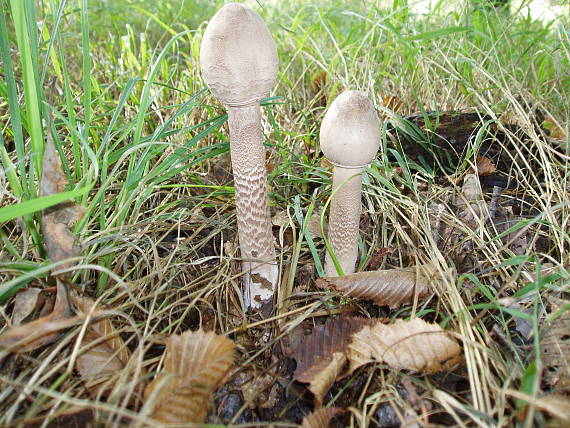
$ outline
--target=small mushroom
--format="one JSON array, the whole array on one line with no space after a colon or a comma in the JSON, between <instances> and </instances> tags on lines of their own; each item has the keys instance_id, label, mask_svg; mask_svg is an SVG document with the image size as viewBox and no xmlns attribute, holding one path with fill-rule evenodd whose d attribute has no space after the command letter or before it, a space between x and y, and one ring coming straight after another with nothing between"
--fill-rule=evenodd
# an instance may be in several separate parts
<instances>
[{"instance_id":1,"label":"small mushroom","mask_svg":"<svg viewBox=\"0 0 570 428\"><path fill-rule=\"evenodd\" d=\"M333 195L330 209L328 235L330 245L344 274L354 273L358 252L358 242L361 207L361 180L363 168L373 160L379 148L380 140L380 125L374 107L366 96L360 92L351 90L344 92L333 101L323 120L320 130L320 148L334 166L333 179ZM325 264L326 275L330 277L338 276L337 269L328 251Z\"/></svg>"},{"instance_id":2,"label":"small mushroom","mask_svg":"<svg viewBox=\"0 0 570 428\"><path fill-rule=\"evenodd\" d=\"M228 107L228 118L230 134L230 150L235 184L238 233L241 252L244 288L244 302L246 309L269 309L272 305L272 299L278 278L278 273L267 194L267 179L261 122L260 99L268 94L276 79L278 62L276 46L267 27L259 15L248 6L237 3L229 3L222 7L213 17L206 28L200 50L200 62L203 78L215 97Z\"/></svg>"}]
</instances>

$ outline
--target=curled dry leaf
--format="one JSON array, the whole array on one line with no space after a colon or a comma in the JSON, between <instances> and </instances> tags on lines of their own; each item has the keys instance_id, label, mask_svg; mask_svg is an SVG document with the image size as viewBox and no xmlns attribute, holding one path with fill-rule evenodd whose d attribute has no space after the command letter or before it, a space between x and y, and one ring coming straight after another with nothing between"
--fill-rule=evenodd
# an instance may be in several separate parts
<instances>
[{"instance_id":1,"label":"curled dry leaf","mask_svg":"<svg viewBox=\"0 0 570 428\"><path fill-rule=\"evenodd\" d=\"M321 288L333 288L351 297L368 299L381 306L385 305L396 307L412 302L416 292L419 298L425 297L430 289L429 284L436 279L442 279L432 265L422 265L416 267L364 272L337 277L323 278L317 280L316 285Z\"/></svg>"},{"instance_id":2,"label":"curled dry leaf","mask_svg":"<svg viewBox=\"0 0 570 428\"><path fill-rule=\"evenodd\" d=\"M369 327L365 327L353 336L353 340L348 349L348 356L351 373L359 367L375 361L384 362L393 368L425 373L434 373L448 369L455 365L462 359L461 348L439 325L428 323L418 318L410 321L398 320L393 324L388 325L381 323Z\"/></svg>"},{"instance_id":3,"label":"curled dry leaf","mask_svg":"<svg viewBox=\"0 0 570 428\"><path fill-rule=\"evenodd\" d=\"M294 374L294 379L303 383L309 383L309 389L315 396L316 407L322 405L322 399L340 373L346 361L345 352L353 334L372 322L366 318L348 317L341 317L328 321L323 325L316 327L311 335L303 337L292 356L297 362L297 368Z\"/></svg>"},{"instance_id":4,"label":"curled dry leaf","mask_svg":"<svg viewBox=\"0 0 570 428\"><path fill-rule=\"evenodd\" d=\"M55 304L52 312L46 316L25 324L13 328L0 336L0 349L9 347L11 351L19 353L32 351L42 346L52 343L57 340L63 330L72 326L79 320L79 317L73 317L68 298L68 292L64 282L57 280L57 294Z\"/></svg>"},{"instance_id":5,"label":"curled dry leaf","mask_svg":"<svg viewBox=\"0 0 570 428\"><path fill-rule=\"evenodd\" d=\"M344 352L335 352L330 359L323 360L323 363L315 366L311 369L305 372L304 377L297 380L310 383L308 389L314 394L314 404L317 409L323 405L323 398L341 373L346 363L347 359Z\"/></svg>"},{"instance_id":6,"label":"curled dry leaf","mask_svg":"<svg viewBox=\"0 0 570 428\"><path fill-rule=\"evenodd\" d=\"M316 410L310 414L304 417L302 423L301 428L329 428L332 419L343 412L342 408L323 408Z\"/></svg>"},{"instance_id":7,"label":"curled dry leaf","mask_svg":"<svg viewBox=\"0 0 570 428\"><path fill-rule=\"evenodd\" d=\"M562 393L570 393L570 310L563 308L568 308L570 302L551 298L551 315L561 311L560 316L556 317L551 323L544 323L541 328L540 334L541 354L543 365L543 380L556 391Z\"/></svg>"},{"instance_id":8,"label":"curled dry leaf","mask_svg":"<svg viewBox=\"0 0 570 428\"><path fill-rule=\"evenodd\" d=\"M39 296L43 289L31 287L18 292L15 297L14 307L12 315L12 323L15 327L19 325L34 312L39 305Z\"/></svg>"},{"instance_id":9,"label":"curled dry leaf","mask_svg":"<svg viewBox=\"0 0 570 428\"><path fill-rule=\"evenodd\" d=\"M217 387L223 383L233 365L235 346L231 340L223 336L219 336L213 332L204 332L200 330L195 332L188 331L180 335L171 336L167 342L165 359L163 372L145 388L145 401L151 405L152 409L150 416L157 421L164 423L202 423L206 418L211 400L211 395Z\"/></svg>"},{"instance_id":10,"label":"curled dry leaf","mask_svg":"<svg viewBox=\"0 0 570 428\"><path fill-rule=\"evenodd\" d=\"M83 210L71 202L59 204L44 211L42 216L43 236L48 256L52 262L64 260L78 255L78 249L75 245L75 238L70 229L78 221L82 214ZM67 184L67 179L62 170L60 159L52 139L48 133L43 159L43 163L42 174L40 184L40 196L46 196L64 192ZM69 267L69 263L61 267Z\"/></svg>"},{"instance_id":11,"label":"curled dry leaf","mask_svg":"<svg viewBox=\"0 0 570 428\"><path fill-rule=\"evenodd\" d=\"M496 166L494 164L489 158L481 156L476 157L476 164L477 172L479 176L486 176L494 174L497 172Z\"/></svg>"},{"instance_id":12,"label":"curled dry leaf","mask_svg":"<svg viewBox=\"0 0 570 428\"><path fill-rule=\"evenodd\" d=\"M76 367L88 390L95 399L98 395L109 396L117 376L127 365L131 354L118 333L114 329L112 322L107 318L90 323L82 339L80 352L76 360ZM91 298L72 296L73 302L80 312L87 315L96 304Z\"/></svg>"}]
</instances>

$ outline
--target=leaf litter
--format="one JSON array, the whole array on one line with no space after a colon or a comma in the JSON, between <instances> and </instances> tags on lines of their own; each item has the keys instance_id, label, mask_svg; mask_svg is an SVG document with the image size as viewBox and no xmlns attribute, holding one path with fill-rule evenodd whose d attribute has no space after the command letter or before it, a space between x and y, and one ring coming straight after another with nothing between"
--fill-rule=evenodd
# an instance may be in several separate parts
<instances>
[{"instance_id":1,"label":"leaf litter","mask_svg":"<svg viewBox=\"0 0 570 428\"><path fill-rule=\"evenodd\" d=\"M354 317L338 317L327 321L324 325L315 327L310 335L304 337L298 345L293 355L297 365L293 378L300 382L309 384L309 390L314 394L316 407L321 407L323 397L341 373L346 361L346 351L354 333L370 323L369 319Z\"/></svg>"},{"instance_id":2,"label":"leaf litter","mask_svg":"<svg viewBox=\"0 0 570 428\"><path fill-rule=\"evenodd\" d=\"M179 335L172 335L167 340L163 371L145 388L145 402L150 409L149 416L160 423L200 423L205 421L212 400L211 395L226 379L234 364L235 344L229 339L212 332L205 332L201 330L194 332L188 331Z\"/></svg>"},{"instance_id":3,"label":"leaf litter","mask_svg":"<svg viewBox=\"0 0 570 428\"><path fill-rule=\"evenodd\" d=\"M78 322L80 317L74 316L69 301L68 293L66 285L61 280L57 280L57 292L55 304L52 312L44 317L35 320L15 327L0 335L0 349L9 349L10 351L20 353L29 352L54 342L58 340L63 330L72 326Z\"/></svg>"},{"instance_id":4,"label":"leaf litter","mask_svg":"<svg viewBox=\"0 0 570 428\"><path fill-rule=\"evenodd\" d=\"M112 322L108 318L90 322L82 339L75 365L89 392L95 399L99 396L108 396L112 390L118 376L127 365L131 356L131 352L113 326ZM91 310L96 317L95 303L92 299L85 297L73 296L73 301L80 313L87 315Z\"/></svg>"},{"instance_id":5,"label":"leaf litter","mask_svg":"<svg viewBox=\"0 0 570 428\"><path fill-rule=\"evenodd\" d=\"M340 317L328 321L323 325L316 327L310 335L300 342L293 356L297 363L297 368L293 377L297 381L310 384L308 388L314 395L316 408L323 406L323 397L333 384L344 372L345 362L349 362L348 375L360 367L373 362L383 362L393 369L432 374L455 367L463 358L462 349L454 339L436 324L430 324L418 318L410 321L398 320L392 324L387 324L382 320L367 319L352 317Z\"/></svg>"},{"instance_id":6,"label":"leaf litter","mask_svg":"<svg viewBox=\"0 0 570 428\"><path fill-rule=\"evenodd\" d=\"M50 314L22 325L18 324L13 328L0 336L0 348L12 348L16 352L28 352L54 342L59 338L62 330L68 328L77 322L80 317L73 317L67 285L63 280L56 278L57 287L55 304ZM53 262L61 261L78 255L78 249L75 244L75 238L69 229L80 217L81 210L72 203L63 203L46 210L42 214L43 236L48 258ZM40 183L40 196L48 196L64 192L68 182L62 168L60 159L50 134L48 132L43 158L43 165ZM13 317L20 321L30 315L22 313L28 311L34 300L34 295L38 296L41 292L29 291L24 296L30 295L32 301L15 306ZM70 267L71 263L66 263L60 267Z\"/></svg>"}]
</instances>

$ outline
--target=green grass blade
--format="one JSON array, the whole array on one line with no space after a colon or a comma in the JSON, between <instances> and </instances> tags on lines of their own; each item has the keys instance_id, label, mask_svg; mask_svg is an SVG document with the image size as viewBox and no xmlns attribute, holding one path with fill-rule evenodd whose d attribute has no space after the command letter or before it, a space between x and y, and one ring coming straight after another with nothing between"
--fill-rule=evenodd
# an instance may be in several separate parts
<instances>
[{"instance_id":1,"label":"green grass blade","mask_svg":"<svg viewBox=\"0 0 570 428\"><path fill-rule=\"evenodd\" d=\"M60 193L53 195L45 196L25 201L5 207L0 208L0 223L2 223L23 216L34 213L82 195L88 192L91 187L85 187L74 190Z\"/></svg>"}]
</instances>

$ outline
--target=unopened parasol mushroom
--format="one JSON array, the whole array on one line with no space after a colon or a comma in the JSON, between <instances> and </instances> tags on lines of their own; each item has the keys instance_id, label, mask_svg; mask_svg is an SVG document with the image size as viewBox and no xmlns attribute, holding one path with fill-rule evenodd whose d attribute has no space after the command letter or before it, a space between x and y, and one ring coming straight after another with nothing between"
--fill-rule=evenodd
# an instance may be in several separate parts
<instances>
[{"instance_id":1,"label":"unopened parasol mushroom","mask_svg":"<svg viewBox=\"0 0 570 428\"><path fill-rule=\"evenodd\" d=\"M259 15L245 4L229 3L222 7L214 16L206 28L200 50L200 61L203 78L213 94L228 107L228 117L230 133L230 149L234 178L239 242L243 261L244 303L247 309L270 308L278 277L278 271L268 204L266 167L261 124L260 99L268 94L277 76L277 50L269 30Z\"/></svg>"},{"instance_id":2,"label":"unopened parasol mushroom","mask_svg":"<svg viewBox=\"0 0 570 428\"><path fill-rule=\"evenodd\" d=\"M344 92L333 101L323 120L320 130L320 145L324 154L334 166L333 179L333 194L329 217L328 238L332 249L344 274L354 273L358 252L358 242L361 207L361 184L363 167L372 161L378 150L380 142L380 126L374 107L366 96L360 92L351 90ZM326 275L330 277L338 276L337 270L329 251L328 251L325 265Z\"/></svg>"}]
</instances>

